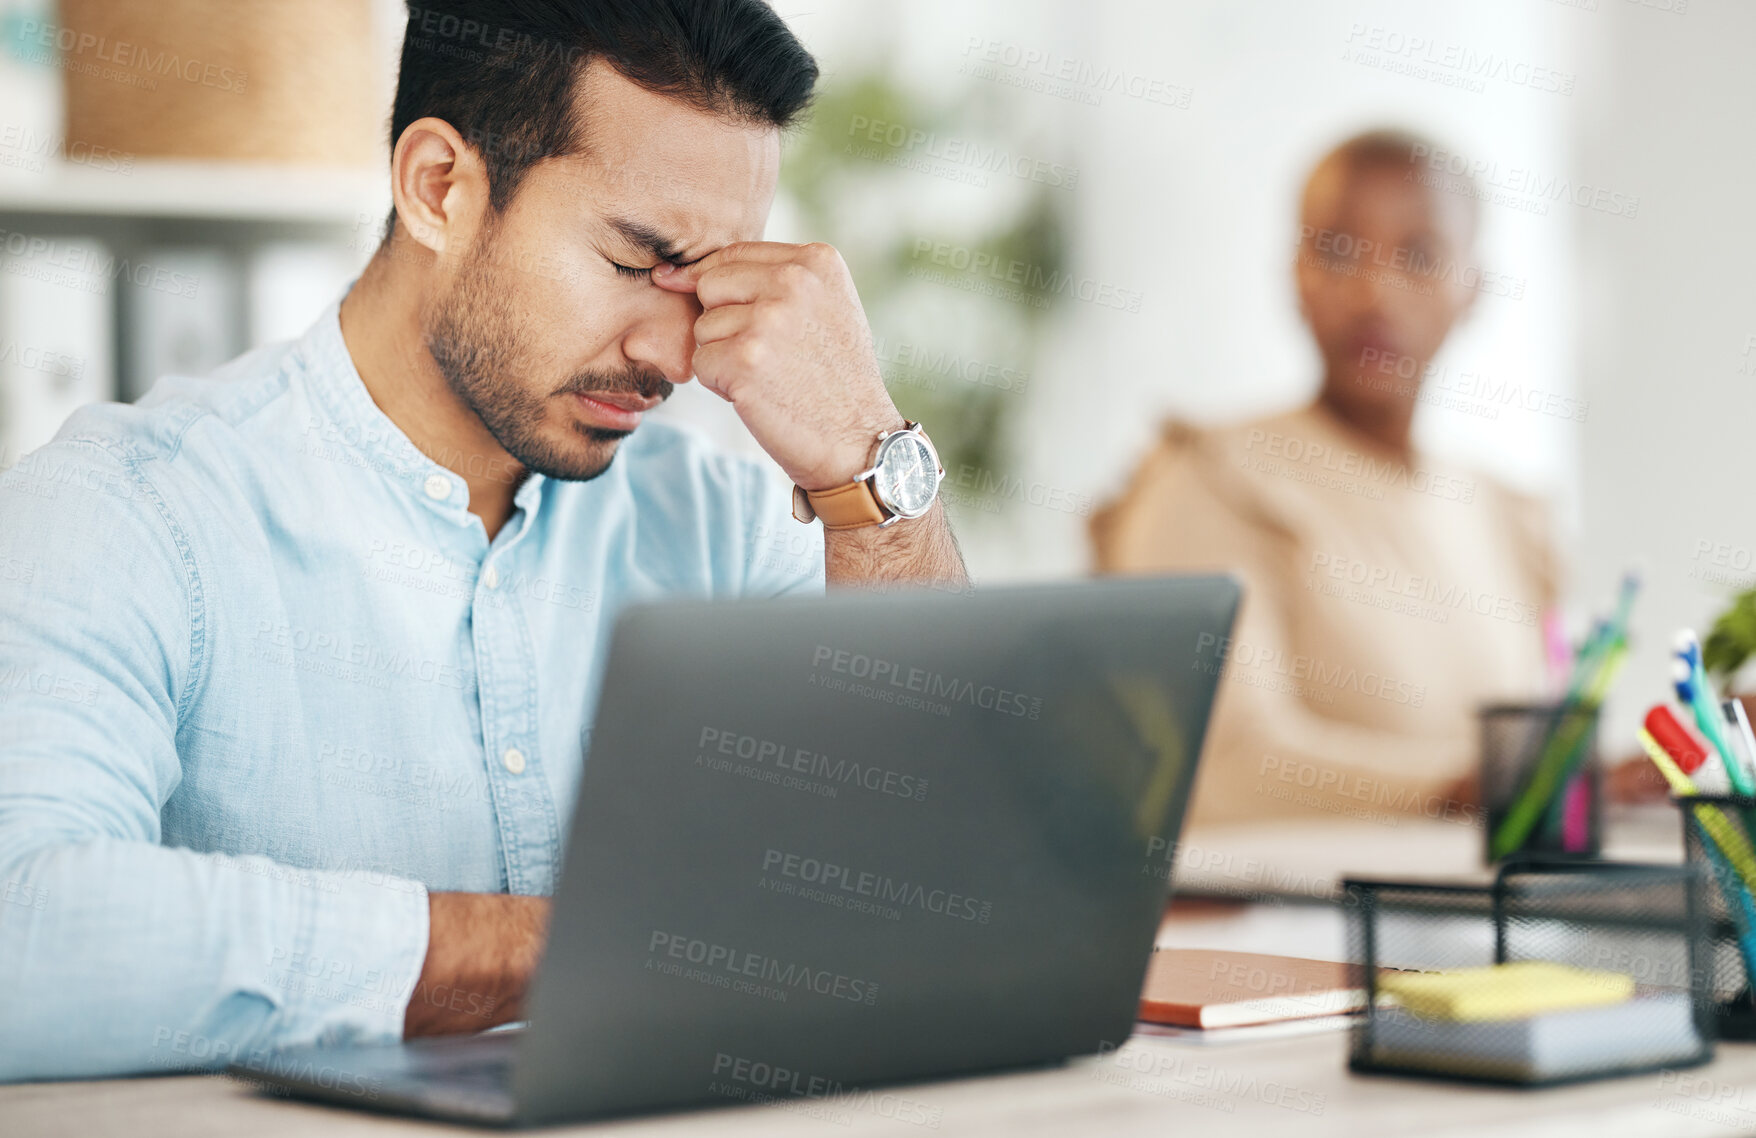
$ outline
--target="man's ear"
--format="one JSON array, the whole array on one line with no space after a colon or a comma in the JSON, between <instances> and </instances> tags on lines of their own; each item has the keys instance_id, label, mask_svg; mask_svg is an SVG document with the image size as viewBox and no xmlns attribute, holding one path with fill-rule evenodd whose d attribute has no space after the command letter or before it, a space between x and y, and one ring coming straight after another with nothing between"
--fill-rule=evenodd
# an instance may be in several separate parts
<instances>
[{"instance_id":1,"label":"man's ear","mask_svg":"<svg viewBox=\"0 0 1756 1138\"><path fill-rule=\"evenodd\" d=\"M466 248L488 204L487 171L479 155L447 121L427 116L410 124L399 137L392 155L391 186L396 211L408 236L437 255Z\"/></svg>"}]
</instances>

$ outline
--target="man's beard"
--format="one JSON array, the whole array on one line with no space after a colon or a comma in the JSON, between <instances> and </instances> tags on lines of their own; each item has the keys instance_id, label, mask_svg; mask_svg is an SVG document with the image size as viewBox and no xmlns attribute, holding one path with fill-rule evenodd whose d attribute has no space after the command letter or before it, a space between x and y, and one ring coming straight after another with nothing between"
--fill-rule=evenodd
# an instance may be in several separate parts
<instances>
[{"instance_id":1,"label":"man's beard","mask_svg":"<svg viewBox=\"0 0 1756 1138\"><path fill-rule=\"evenodd\" d=\"M547 439L540 433L550 396L567 393L668 399L674 386L650 368L633 365L612 371L594 370L579 373L543 395L520 384L520 378L531 372L507 289L495 287L488 259L479 252L494 237L491 229L483 232L468 264L462 267L454 287L431 307L425 324L425 346L450 387L512 458L526 469L557 480L584 481L598 477L610 466L618 441L632 432L572 424L572 434L586 445L570 446Z\"/></svg>"}]
</instances>

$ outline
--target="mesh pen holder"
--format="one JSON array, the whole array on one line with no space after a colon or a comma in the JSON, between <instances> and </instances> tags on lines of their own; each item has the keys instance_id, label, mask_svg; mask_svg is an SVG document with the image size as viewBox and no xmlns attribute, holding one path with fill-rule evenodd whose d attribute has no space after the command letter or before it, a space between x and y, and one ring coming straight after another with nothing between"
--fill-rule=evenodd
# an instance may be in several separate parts
<instances>
[{"instance_id":1,"label":"mesh pen holder","mask_svg":"<svg viewBox=\"0 0 1756 1138\"><path fill-rule=\"evenodd\" d=\"M1558 703L1492 704L1479 709L1480 741L1480 791L1485 819L1484 864L1525 859L1596 858L1602 850L1602 768L1597 749L1598 712L1595 707L1576 705L1567 711ZM1503 857L1496 856L1495 837L1543 759L1546 745L1556 734L1571 742L1580 755L1572 778L1557 786L1550 802L1535 817L1526 837Z\"/></svg>"},{"instance_id":2,"label":"mesh pen holder","mask_svg":"<svg viewBox=\"0 0 1756 1138\"><path fill-rule=\"evenodd\" d=\"M1568 861L1507 864L1490 886L1349 879L1343 887L1353 986L1364 991L1366 1011L1353 1028L1349 1068L1360 1073L1386 1073L1521 1086L1542 1086L1698 1064L1711 1060L1717 1016L1706 984L1705 883L1698 867ZM1524 961L1541 961L1633 979L1633 995L1620 1004L1492 1020L1432 1022L1399 1005L1381 985L1394 973L1442 972Z\"/></svg>"},{"instance_id":3,"label":"mesh pen holder","mask_svg":"<svg viewBox=\"0 0 1756 1138\"><path fill-rule=\"evenodd\" d=\"M1756 859L1751 838L1756 837L1756 797L1697 795L1676 797L1683 829L1686 864L1701 866L1706 883L1704 908L1708 953L1708 991L1717 1009L1719 1034L1723 1039L1756 1040L1756 986L1750 978L1756 974L1756 886Z\"/></svg>"}]
</instances>

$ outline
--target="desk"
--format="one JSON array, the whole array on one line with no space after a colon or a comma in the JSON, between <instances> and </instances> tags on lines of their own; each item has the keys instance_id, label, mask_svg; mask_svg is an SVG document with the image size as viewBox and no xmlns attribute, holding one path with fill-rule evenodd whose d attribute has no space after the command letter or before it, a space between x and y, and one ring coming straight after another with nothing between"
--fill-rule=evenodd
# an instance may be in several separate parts
<instances>
[{"instance_id":1,"label":"desk","mask_svg":"<svg viewBox=\"0 0 1756 1138\"><path fill-rule=\"evenodd\" d=\"M1345 1032L1243 1044L1204 1046L1140 1037L1110 1058L1081 1060L1053 1070L909 1086L896 1091L939 1114L937 1131L861 1109L841 1109L830 1103L739 1107L539 1132L599 1135L892 1135L930 1133L975 1136L1060 1135L1145 1138L1283 1135L1346 1138L1404 1135L1522 1135L1591 1138L1728 1135L1756 1131L1756 1045L1723 1045L1715 1064L1690 1071L1527 1092L1348 1074L1344 1068ZM458 1128L270 1099L223 1077L174 1077L94 1083L35 1084L0 1088L0 1128L11 1138L401 1138L406 1135L460 1136Z\"/></svg>"},{"instance_id":2,"label":"desk","mask_svg":"<svg viewBox=\"0 0 1756 1138\"><path fill-rule=\"evenodd\" d=\"M1348 876L1455 880L1486 884L1493 874L1483 866L1484 831L1476 826L1410 816L1379 823L1344 819L1297 820L1204 827L1188 830L1180 843L1174 880L1177 894L1235 898L1328 901L1339 896L1341 883ZM1682 860L1682 829L1676 807L1666 804L1606 808L1604 856L1617 860L1675 864Z\"/></svg>"},{"instance_id":3,"label":"desk","mask_svg":"<svg viewBox=\"0 0 1756 1138\"><path fill-rule=\"evenodd\" d=\"M765 1136L938 1134L975 1136L1054 1135L1155 1138L1284 1135L1317 1138L1374 1138L1381 1135L1532 1135L1547 1138L1653 1138L1756 1133L1756 1044L1722 1044L1714 1064L1690 1070L1529 1092L1347 1073L1345 1032L1206 1045L1139 1036L1109 1058L1080 1060L1059 1068L890 1089L939 1119L934 1130L880 1112L884 1099L859 1100L852 1106L802 1100L782 1106L748 1106L540 1131L544 1134ZM471 1133L458 1128L271 1099L221 1076L0 1086L0 1132L11 1138L394 1138ZM1159 936L1160 942L1310 953L1306 921L1340 919L1325 907L1199 902L1172 907Z\"/></svg>"}]
</instances>

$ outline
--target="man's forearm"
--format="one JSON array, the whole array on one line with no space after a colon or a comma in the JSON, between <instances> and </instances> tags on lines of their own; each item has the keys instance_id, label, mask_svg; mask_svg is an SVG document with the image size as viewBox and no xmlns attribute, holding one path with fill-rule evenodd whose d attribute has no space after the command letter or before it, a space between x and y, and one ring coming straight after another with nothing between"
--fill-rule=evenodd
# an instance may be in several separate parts
<instances>
[{"instance_id":1,"label":"man's forearm","mask_svg":"<svg viewBox=\"0 0 1756 1138\"><path fill-rule=\"evenodd\" d=\"M525 998L545 942L550 909L547 898L495 894L430 893L428 949L423 968L404 1015L404 1038L474 1032L523 1018Z\"/></svg>"},{"instance_id":2,"label":"man's forearm","mask_svg":"<svg viewBox=\"0 0 1756 1138\"><path fill-rule=\"evenodd\" d=\"M847 587L909 583L961 587L969 583L965 565L941 503L936 502L927 514L881 528L874 526L825 532L826 581L832 587Z\"/></svg>"}]
</instances>

